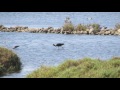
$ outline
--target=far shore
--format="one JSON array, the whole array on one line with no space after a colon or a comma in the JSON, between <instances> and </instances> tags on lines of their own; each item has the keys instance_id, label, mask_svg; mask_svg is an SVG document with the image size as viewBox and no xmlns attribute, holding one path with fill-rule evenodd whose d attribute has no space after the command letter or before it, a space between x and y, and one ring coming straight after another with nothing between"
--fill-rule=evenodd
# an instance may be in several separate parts
<instances>
[{"instance_id":1,"label":"far shore","mask_svg":"<svg viewBox=\"0 0 120 90\"><path fill-rule=\"evenodd\" d=\"M56 28L51 27L43 28L30 28L26 26L25 28L25 26L21 26L9 27L5 27L4 25L0 25L0 31L3 32L22 32L37 33L48 33L63 34L75 34L82 35L80 34L93 35L120 35L120 29L119 28L117 29L108 29L104 27L100 28L100 29L95 31L94 28L87 28L84 30L81 29L77 30L70 30L69 28L67 29L62 28L64 27Z\"/></svg>"}]
</instances>

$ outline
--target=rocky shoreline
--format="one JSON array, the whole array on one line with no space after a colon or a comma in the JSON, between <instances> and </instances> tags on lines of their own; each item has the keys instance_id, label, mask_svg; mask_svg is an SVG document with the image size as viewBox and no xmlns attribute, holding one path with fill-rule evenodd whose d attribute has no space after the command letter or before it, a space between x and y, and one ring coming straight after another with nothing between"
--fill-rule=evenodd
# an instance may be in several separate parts
<instances>
[{"instance_id":1,"label":"rocky shoreline","mask_svg":"<svg viewBox=\"0 0 120 90\"><path fill-rule=\"evenodd\" d=\"M78 34L82 35L80 34L94 35L120 35L120 29L110 29L104 28L104 27L99 30L96 31L92 28L88 28L85 30L72 30L74 31L69 30L65 30L61 27L62 28L57 28L57 29L52 27L44 28L30 28L21 26L11 27L5 27L4 25L0 25L0 31L3 32L23 32L38 33L49 33L64 34Z\"/></svg>"}]
</instances>

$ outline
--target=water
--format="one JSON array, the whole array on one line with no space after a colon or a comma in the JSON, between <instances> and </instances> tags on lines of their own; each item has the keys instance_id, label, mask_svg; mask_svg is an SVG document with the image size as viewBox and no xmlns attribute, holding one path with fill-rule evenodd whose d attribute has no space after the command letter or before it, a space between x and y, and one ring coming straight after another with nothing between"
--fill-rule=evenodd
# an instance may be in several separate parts
<instances>
[{"instance_id":1,"label":"water","mask_svg":"<svg viewBox=\"0 0 120 90\"><path fill-rule=\"evenodd\" d=\"M97 58L104 60L108 59L114 56L120 56L120 47L119 49L120 41L120 36L114 36L84 35L72 35L52 34L28 33L6 32L5 32L0 32L0 45L1 47L5 47L12 50L20 57L22 64L22 69L20 73L15 73L2 77L5 78L22 78L26 76L29 73L36 69L42 65L52 66L56 66L68 59L78 59L86 57ZM0 12L0 24L1 24L8 27L15 26L25 26L38 28L45 27L53 27L55 28L62 27L64 23L64 21L66 17L70 17L74 25L81 23L83 24L96 23L100 24L102 26L106 26L109 28L114 28L114 27L116 23L120 23L120 12ZM52 43L60 43L58 42L65 43L64 48L60 48L58 49L52 45L54 44ZM19 45L20 47L14 50L12 49L15 45Z\"/></svg>"},{"instance_id":2,"label":"water","mask_svg":"<svg viewBox=\"0 0 120 90\"><path fill-rule=\"evenodd\" d=\"M0 32L0 45L1 47L5 47L12 50L14 52L20 57L22 64L22 69L20 73L15 73L2 77L5 78L23 78L29 73L36 69L42 65L52 66L56 66L68 59L80 59L85 57L98 58L99 58L103 60L109 59L114 56L120 56L120 46L119 48L120 42L120 36L108 36L90 35L72 35L54 34L46 34L34 33L30 33L6 32ZM53 46L54 43L58 43L60 42L66 44L62 47L64 48L59 48L59 49ZM18 45L21 46L15 49L12 49L15 45Z\"/></svg>"},{"instance_id":3,"label":"water","mask_svg":"<svg viewBox=\"0 0 120 90\"><path fill-rule=\"evenodd\" d=\"M38 28L45 27L45 28L51 26L56 28L64 26L63 25L64 21L66 17L70 17L72 22L73 22L74 25L76 25L80 23L85 24L93 23L97 23L101 25L102 26L107 26L109 28L114 28L114 27L116 23L120 23L120 12L0 12L0 24L2 24L8 27L13 26L25 26ZM90 19L91 18L93 19Z\"/></svg>"}]
</instances>

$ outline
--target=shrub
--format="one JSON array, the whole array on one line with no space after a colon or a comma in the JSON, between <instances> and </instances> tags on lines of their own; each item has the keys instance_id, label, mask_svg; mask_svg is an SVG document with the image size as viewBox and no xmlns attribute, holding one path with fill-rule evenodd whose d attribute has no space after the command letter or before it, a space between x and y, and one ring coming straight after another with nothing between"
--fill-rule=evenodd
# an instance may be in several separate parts
<instances>
[{"instance_id":1,"label":"shrub","mask_svg":"<svg viewBox=\"0 0 120 90\"><path fill-rule=\"evenodd\" d=\"M0 29L1 29L5 26L2 25L0 25Z\"/></svg>"},{"instance_id":2,"label":"shrub","mask_svg":"<svg viewBox=\"0 0 120 90\"><path fill-rule=\"evenodd\" d=\"M115 25L115 29L120 29L120 23L118 23Z\"/></svg>"},{"instance_id":3,"label":"shrub","mask_svg":"<svg viewBox=\"0 0 120 90\"><path fill-rule=\"evenodd\" d=\"M20 58L14 53L12 51L5 48L1 48L0 46L0 76L5 74L10 73L17 72L21 70L21 65Z\"/></svg>"},{"instance_id":4,"label":"shrub","mask_svg":"<svg viewBox=\"0 0 120 90\"><path fill-rule=\"evenodd\" d=\"M70 18L66 18L65 22L63 26L63 30L66 31L73 31L74 30L74 26L70 20Z\"/></svg>"},{"instance_id":5,"label":"shrub","mask_svg":"<svg viewBox=\"0 0 120 90\"><path fill-rule=\"evenodd\" d=\"M76 27L76 30L79 31L86 31L87 27L87 26L82 24L78 24Z\"/></svg>"},{"instance_id":6,"label":"shrub","mask_svg":"<svg viewBox=\"0 0 120 90\"><path fill-rule=\"evenodd\" d=\"M89 27L92 27L94 31L99 32L101 27L100 26L99 24L93 23L95 24L90 24Z\"/></svg>"},{"instance_id":7,"label":"shrub","mask_svg":"<svg viewBox=\"0 0 120 90\"><path fill-rule=\"evenodd\" d=\"M56 67L45 67L45 66L40 68L28 75L26 76L29 78L120 78L120 59L117 58L116 60L110 59L111 60L106 60L106 61L95 59L85 58L83 59L75 61L77 60L68 60Z\"/></svg>"}]
</instances>

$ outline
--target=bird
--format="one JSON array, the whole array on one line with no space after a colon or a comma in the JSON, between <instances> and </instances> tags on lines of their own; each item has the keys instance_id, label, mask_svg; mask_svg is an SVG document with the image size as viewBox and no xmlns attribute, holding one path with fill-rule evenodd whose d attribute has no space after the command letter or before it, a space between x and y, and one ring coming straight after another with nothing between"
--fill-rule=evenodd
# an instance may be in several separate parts
<instances>
[{"instance_id":1,"label":"bird","mask_svg":"<svg viewBox=\"0 0 120 90\"><path fill-rule=\"evenodd\" d=\"M58 44L53 44L53 46L58 47L62 47L60 46L64 45L64 43L56 43Z\"/></svg>"},{"instance_id":2,"label":"bird","mask_svg":"<svg viewBox=\"0 0 120 90\"><path fill-rule=\"evenodd\" d=\"M90 17L86 18L89 20L92 20L92 18Z\"/></svg>"},{"instance_id":3,"label":"bird","mask_svg":"<svg viewBox=\"0 0 120 90\"><path fill-rule=\"evenodd\" d=\"M13 49L17 48L18 47L20 46L14 46Z\"/></svg>"}]
</instances>

